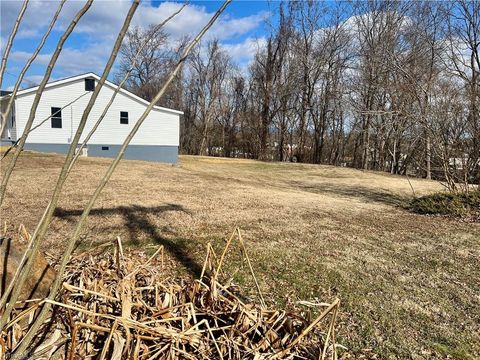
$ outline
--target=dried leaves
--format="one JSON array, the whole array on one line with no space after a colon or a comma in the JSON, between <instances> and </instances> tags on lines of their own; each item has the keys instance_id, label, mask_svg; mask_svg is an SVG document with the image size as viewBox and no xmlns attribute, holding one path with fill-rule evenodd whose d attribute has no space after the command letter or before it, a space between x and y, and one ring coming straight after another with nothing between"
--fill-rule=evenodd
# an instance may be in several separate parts
<instances>
[{"instance_id":1,"label":"dried leaves","mask_svg":"<svg viewBox=\"0 0 480 360\"><path fill-rule=\"evenodd\" d=\"M336 358L335 345L335 320L338 307L338 299L331 304L321 304L325 309L310 325L300 312L269 309L264 305L246 303L237 296L239 289L233 283L219 281L222 276L221 265L236 233L252 274L255 278L240 232L236 229L221 256L217 256L209 245L201 279L195 280L169 278L164 268L164 257L162 246L149 259L144 252L134 251L125 256L119 239L115 242L113 251L96 254L88 252L72 259L65 277L62 291L57 301L50 301L54 305L51 320L43 326L30 356L41 359L63 358L72 359L83 358L106 359L217 359L310 358ZM18 309L1 336L2 359L21 339L41 302L23 304L23 310Z\"/></svg>"}]
</instances>

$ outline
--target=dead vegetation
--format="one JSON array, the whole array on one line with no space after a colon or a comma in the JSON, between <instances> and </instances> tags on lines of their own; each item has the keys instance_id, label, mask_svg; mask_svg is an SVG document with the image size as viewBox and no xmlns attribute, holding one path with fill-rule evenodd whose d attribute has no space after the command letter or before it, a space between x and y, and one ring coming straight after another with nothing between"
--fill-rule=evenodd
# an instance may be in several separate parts
<instances>
[{"instance_id":1,"label":"dead vegetation","mask_svg":"<svg viewBox=\"0 0 480 360\"><path fill-rule=\"evenodd\" d=\"M114 243L96 247L74 257L67 268L62 289L56 300L42 299L20 302L1 335L0 360L13 349L24 335L41 304L47 301L53 306L49 320L43 324L35 339L35 343L25 355L30 359L82 359L87 358L120 360L129 358L134 359L258 359L307 358L336 359L335 322L339 299L330 304L305 303L320 310L316 319L309 319L298 308L285 310L266 308L259 288L260 304L245 301L239 288L222 269L228 252L240 249L256 283L256 278L239 229L236 229L226 244L221 254L216 254L211 245L207 245L207 253L200 277L196 280L174 278L168 275L167 267L174 266L164 255L164 247L160 246L150 257L143 251L136 250L125 253L119 237Z\"/></svg>"}]
</instances>

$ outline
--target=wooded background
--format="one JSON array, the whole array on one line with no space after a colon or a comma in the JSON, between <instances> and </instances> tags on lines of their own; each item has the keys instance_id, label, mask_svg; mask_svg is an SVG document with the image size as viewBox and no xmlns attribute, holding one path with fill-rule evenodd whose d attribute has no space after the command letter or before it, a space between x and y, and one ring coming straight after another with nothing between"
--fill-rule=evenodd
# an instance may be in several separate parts
<instances>
[{"instance_id":1,"label":"wooded background","mask_svg":"<svg viewBox=\"0 0 480 360\"><path fill-rule=\"evenodd\" d=\"M254 60L247 68L239 66L217 40L205 42L192 53L160 105L181 109L185 112L181 126L181 151L186 154L193 154L340 165L444 180L449 187L458 188L458 183L478 182L480 151L480 57L480 2L462 0L453 2L421 1L364 1L342 2L299 1L274 3L277 12L268 25L269 32L266 38L259 40ZM118 78L131 71L125 87L150 101L184 47L186 40L172 46L167 33L152 27L146 30L135 28L129 31L122 49ZM133 60L142 45L140 61Z\"/></svg>"}]
</instances>

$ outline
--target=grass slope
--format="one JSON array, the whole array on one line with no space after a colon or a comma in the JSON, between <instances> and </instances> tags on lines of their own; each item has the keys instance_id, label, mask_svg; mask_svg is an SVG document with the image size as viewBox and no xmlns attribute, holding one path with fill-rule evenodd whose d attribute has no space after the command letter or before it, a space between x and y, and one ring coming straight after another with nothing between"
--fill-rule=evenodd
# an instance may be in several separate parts
<instances>
[{"instance_id":1,"label":"grass slope","mask_svg":"<svg viewBox=\"0 0 480 360\"><path fill-rule=\"evenodd\" d=\"M182 156L178 166L126 161L121 164L92 213L82 246L115 239L118 235L130 246L164 245L181 266L182 272L194 275L199 272L207 241L219 249L237 224L242 229L258 278L270 301L286 304L299 299L329 301L338 296L342 301L339 321L340 341L353 354L376 354L383 358L445 358L471 359L480 357L480 267L480 225L451 219L413 214L404 209L411 199L411 190L406 178L377 173L325 166L276 163ZM62 162L63 157L24 153L12 179L2 217L13 225L24 223L32 230L46 204ZM68 182L44 249L56 256L66 236L70 233L83 206L109 163L107 159L81 159ZM436 182L413 179L412 184L419 196L442 190ZM254 289L244 267L235 276L239 282ZM242 262L240 256L232 255L228 263L232 269Z\"/></svg>"}]
</instances>

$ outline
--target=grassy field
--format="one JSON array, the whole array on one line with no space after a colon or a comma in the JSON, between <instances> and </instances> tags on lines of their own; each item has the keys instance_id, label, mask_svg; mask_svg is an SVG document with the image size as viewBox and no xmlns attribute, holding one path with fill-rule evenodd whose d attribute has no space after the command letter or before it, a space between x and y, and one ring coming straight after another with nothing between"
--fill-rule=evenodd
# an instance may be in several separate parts
<instances>
[{"instance_id":1,"label":"grassy field","mask_svg":"<svg viewBox=\"0 0 480 360\"><path fill-rule=\"evenodd\" d=\"M207 242L219 249L236 225L241 228L262 287L269 300L283 305L300 299L330 301L336 297L341 299L341 313L338 324L339 342L357 356L362 354L387 358L445 358L472 359L480 357L480 225L447 218L422 216L410 213L404 207L413 194L405 177L333 167L194 157L183 156L178 166L129 161L122 162L92 213L82 246L113 240L119 235L128 246L146 246L150 244L162 244L179 264L180 272L196 275L199 271ZM45 207L62 162L63 157L24 153L12 179L2 217L12 225L24 223L31 231ZM105 159L83 158L71 175L56 213L44 250L54 256L59 254L62 244L109 162ZM438 183L413 179L412 184L418 196L443 189ZM250 280L243 269L236 274L236 280L255 293ZM229 263L232 270L238 266L239 258L232 256Z\"/></svg>"}]
</instances>

